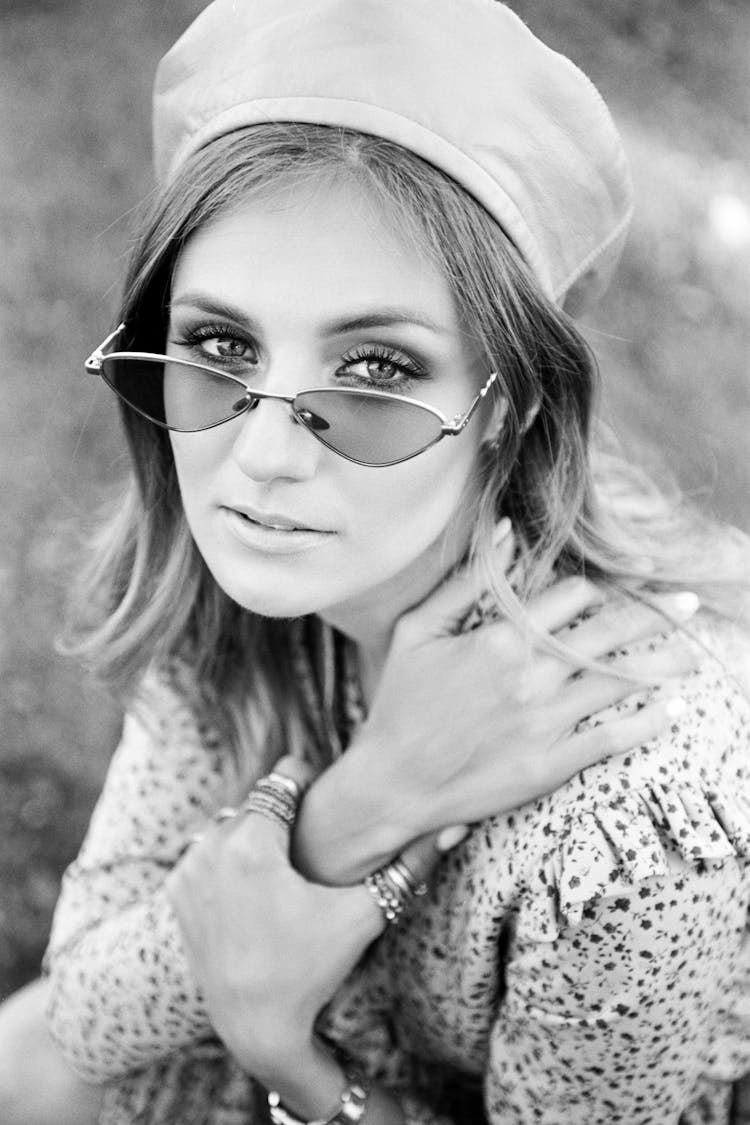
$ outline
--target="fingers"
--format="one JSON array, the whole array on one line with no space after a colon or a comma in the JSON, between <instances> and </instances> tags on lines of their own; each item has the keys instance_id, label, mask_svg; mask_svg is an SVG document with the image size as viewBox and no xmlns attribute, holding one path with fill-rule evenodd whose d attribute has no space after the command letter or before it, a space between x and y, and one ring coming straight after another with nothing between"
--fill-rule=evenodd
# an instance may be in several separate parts
<instances>
[{"instance_id":1,"label":"fingers","mask_svg":"<svg viewBox=\"0 0 750 1125\"><path fill-rule=\"evenodd\" d=\"M637 684L655 684L665 680L684 677L698 670L706 656L703 650L687 638L677 636L661 644L653 651L631 653L608 660L604 666L619 675L629 677Z\"/></svg>"},{"instance_id":2,"label":"fingers","mask_svg":"<svg viewBox=\"0 0 750 1125\"><path fill-rule=\"evenodd\" d=\"M287 857L289 853L290 833L296 820L300 803L305 792L314 777L314 773L310 765L291 756L283 756L271 772L257 780L239 810L244 820L244 833L251 829L256 840L259 832L261 840L273 831L278 845ZM237 827L237 832L243 829L241 822Z\"/></svg>"},{"instance_id":3,"label":"fingers","mask_svg":"<svg viewBox=\"0 0 750 1125\"><path fill-rule=\"evenodd\" d=\"M581 668L602 663L619 674L645 684L692 672L698 665L697 648L686 645L662 644L658 653L639 653L629 658L606 659L613 653L649 638L674 632L673 622L688 621L701 605L696 595L688 591L655 597L658 608L633 601L596 607L608 595L587 581L577 577L559 581L536 599L530 608L530 621L535 628L548 631L561 647L556 653L538 649L524 671L523 681L531 699L540 694L551 700ZM502 621L484 626L482 636L496 651L512 657L513 649L509 623ZM624 689L619 693L604 683L602 696L596 696L592 702L605 697L613 703L634 689ZM593 607L593 616L577 620L580 614ZM600 701L596 710L608 704ZM574 697L567 696L572 705Z\"/></svg>"},{"instance_id":4,"label":"fingers","mask_svg":"<svg viewBox=\"0 0 750 1125\"><path fill-rule=\"evenodd\" d=\"M459 844L469 835L470 830L467 824L458 824L443 829L437 834L436 845L439 852L444 854Z\"/></svg>"},{"instance_id":5,"label":"fingers","mask_svg":"<svg viewBox=\"0 0 750 1125\"><path fill-rule=\"evenodd\" d=\"M288 755L279 759L271 772L257 781L240 807L222 807L213 815L213 825L210 830L196 834L190 842L195 845L202 844L207 837L209 845L219 843L240 832L245 836L251 831L255 844L270 841L286 855L289 847L289 834L295 820L298 807L304 793L316 774L310 764Z\"/></svg>"},{"instance_id":6,"label":"fingers","mask_svg":"<svg viewBox=\"0 0 750 1125\"><path fill-rule=\"evenodd\" d=\"M602 604L606 596L605 591L588 580L575 576L557 581L528 605L528 622L531 628L539 632L551 633L570 625L586 611Z\"/></svg>"},{"instance_id":7,"label":"fingers","mask_svg":"<svg viewBox=\"0 0 750 1125\"><path fill-rule=\"evenodd\" d=\"M550 784L561 784L579 771L608 757L636 750L656 738L663 737L674 723L686 710L686 703L680 696L654 701L631 715L618 719L608 720L600 725L572 736L556 749L550 758Z\"/></svg>"},{"instance_id":8,"label":"fingers","mask_svg":"<svg viewBox=\"0 0 750 1125\"><path fill-rule=\"evenodd\" d=\"M580 676L569 684L561 695L559 718L572 730L578 723L592 715L626 699L632 695L650 691L653 684L674 683L677 691L680 680L696 671L703 655L684 642L678 642L636 658L617 658L607 665L615 672L634 678L622 679L616 675L610 676L605 673L587 673Z\"/></svg>"},{"instance_id":9,"label":"fingers","mask_svg":"<svg viewBox=\"0 0 750 1125\"><path fill-rule=\"evenodd\" d=\"M699 668L702 654L686 642L679 641L665 646L655 652L642 654L635 657L621 657L608 662L607 667L613 672L586 672L568 684L559 696L559 719L572 729L584 719L633 695L650 689L655 684L680 680Z\"/></svg>"},{"instance_id":10,"label":"fingers","mask_svg":"<svg viewBox=\"0 0 750 1125\"><path fill-rule=\"evenodd\" d=\"M653 599L658 608L635 602L607 606L591 617L577 624L557 639L586 661L596 660L647 637L672 631L672 622L686 622L693 616L699 607L699 599L692 592L684 591L675 594L663 595Z\"/></svg>"},{"instance_id":11,"label":"fingers","mask_svg":"<svg viewBox=\"0 0 750 1125\"><path fill-rule=\"evenodd\" d=\"M308 763L290 755L285 755L274 765L272 773L279 774L295 782L303 792L309 787L315 777L315 772L312 766Z\"/></svg>"}]
</instances>

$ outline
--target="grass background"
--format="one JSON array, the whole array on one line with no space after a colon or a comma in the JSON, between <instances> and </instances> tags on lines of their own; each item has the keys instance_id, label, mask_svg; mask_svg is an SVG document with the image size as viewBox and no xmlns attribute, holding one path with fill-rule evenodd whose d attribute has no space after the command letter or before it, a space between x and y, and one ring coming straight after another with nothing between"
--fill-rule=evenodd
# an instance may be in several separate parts
<instances>
[{"instance_id":1,"label":"grass background","mask_svg":"<svg viewBox=\"0 0 750 1125\"><path fill-rule=\"evenodd\" d=\"M82 524L125 469L123 448L108 393L80 375L82 360L112 325L129 233L129 213L151 187L148 120L151 79L157 59L203 5L195 0L122 0L107 4L90 0L0 0L0 356L0 469L3 485L0 530L0 997L37 973L62 869L75 853L118 732L118 714L106 697L52 652ZM634 169L638 212L618 281L586 328L604 369L604 411L636 458L662 461L703 509L750 530L750 264L750 171L748 167L750 6L743 0L519 0L513 5L542 37L577 61L597 83L619 122Z\"/></svg>"}]
</instances>

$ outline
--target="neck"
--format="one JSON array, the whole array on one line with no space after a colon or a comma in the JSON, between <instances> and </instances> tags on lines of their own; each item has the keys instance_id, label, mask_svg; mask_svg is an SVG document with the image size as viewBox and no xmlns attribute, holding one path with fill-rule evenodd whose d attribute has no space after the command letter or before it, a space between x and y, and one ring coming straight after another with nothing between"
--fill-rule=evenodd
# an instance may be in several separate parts
<instances>
[{"instance_id":1,"label":"neck","mask_svg":"<svg viewBox=\"0 0 750 1125\"><path fill-rule=\"evenodd\" d=\"M352 602L337 606L320 613L320 618L350 639L357 647L361 685L365 701L369 706L377 688L390 647L395 626L402 615L420 604L440 583L465 554L468 542L468 536L454 531L443 534L406 568Z\"/></svg>"}]
</instances>

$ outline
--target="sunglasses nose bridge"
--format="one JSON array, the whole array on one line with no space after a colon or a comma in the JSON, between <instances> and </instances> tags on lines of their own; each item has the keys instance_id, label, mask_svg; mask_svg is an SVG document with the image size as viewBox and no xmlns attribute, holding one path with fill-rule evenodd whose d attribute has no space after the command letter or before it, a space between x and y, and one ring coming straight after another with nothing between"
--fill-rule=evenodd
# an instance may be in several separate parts
<instances>
[{"instance_id":1,"label":"sunglasses nose bridge","mask_svg":"<svg viewBox=\"0 0 750 1125\"><path fill-rule=\"evenodd\" d=\"M245 475L256 480L268 480L282 476L297 479L308 479L316 470L320 447L318 442L303 438L298 428L299 422L294 413L294 395L260 391L248 387L239 405L238 417L242 419L231 438L232 457ZM277 400L276 404L263 402L263 409L258 411L261 400Z\"/></svg>"},{"instance_id":2,"label":"sunglasses nose bridge","mask_svg":"<svg viewBox=\"0 0 750 1125\"><path fill-rule=\"evenodd\" d=\"M304 427L314 436L318 437L324 432L330 429L330 423L317 411L312 409L299 400L305 398L305 391L294 395L275 392L257 391L248 387L242 397L235 403L233 408L238 414L252 412L256 410L261 400L267 399L280 401L288 406L293 422Z\"/></svg>"},{"instance_id":3,"label":"sunglasses nose bridge","mask_svg":"<svg viewBox=\"0 0 750 1125\"><path fill-rule=\"evenodd\" d=\"M261 400L267 399L280 401L286 403L291 409L294 415L294 408L295 396L272 392L259 391L246 387L243 395L238 399L233 408L238 413L244 413L256 410Z\"/></svg>"}]
</instances>

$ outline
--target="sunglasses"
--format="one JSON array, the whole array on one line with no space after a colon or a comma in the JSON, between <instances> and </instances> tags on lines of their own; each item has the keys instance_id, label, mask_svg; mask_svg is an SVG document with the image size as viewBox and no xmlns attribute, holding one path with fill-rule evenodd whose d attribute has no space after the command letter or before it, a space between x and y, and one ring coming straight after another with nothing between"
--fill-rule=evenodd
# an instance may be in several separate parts
<instances>
[{"instance_id":1,"label":"sunglasses","mask_svg":"<svg viewBox=\"0 0 750 1125\"><path fill-rule=\"evenodd\" d=\"M295 396L254 390L238 377L202 364L151 353L108 351L126 326L122 324L104 340L85 362L86 372L99 376L132 409L162 428L179 432L196 432L216 427L256 408L261 400L273 399L288 403L294 418L322 444L345 459L363 466L385 467L410 460L446 437L462 433L498 375L493 371L465 413L449 419L439 410L415 399L388 392L351 388L323 387L300 391Z\"/></svg>"}]
</instances>

